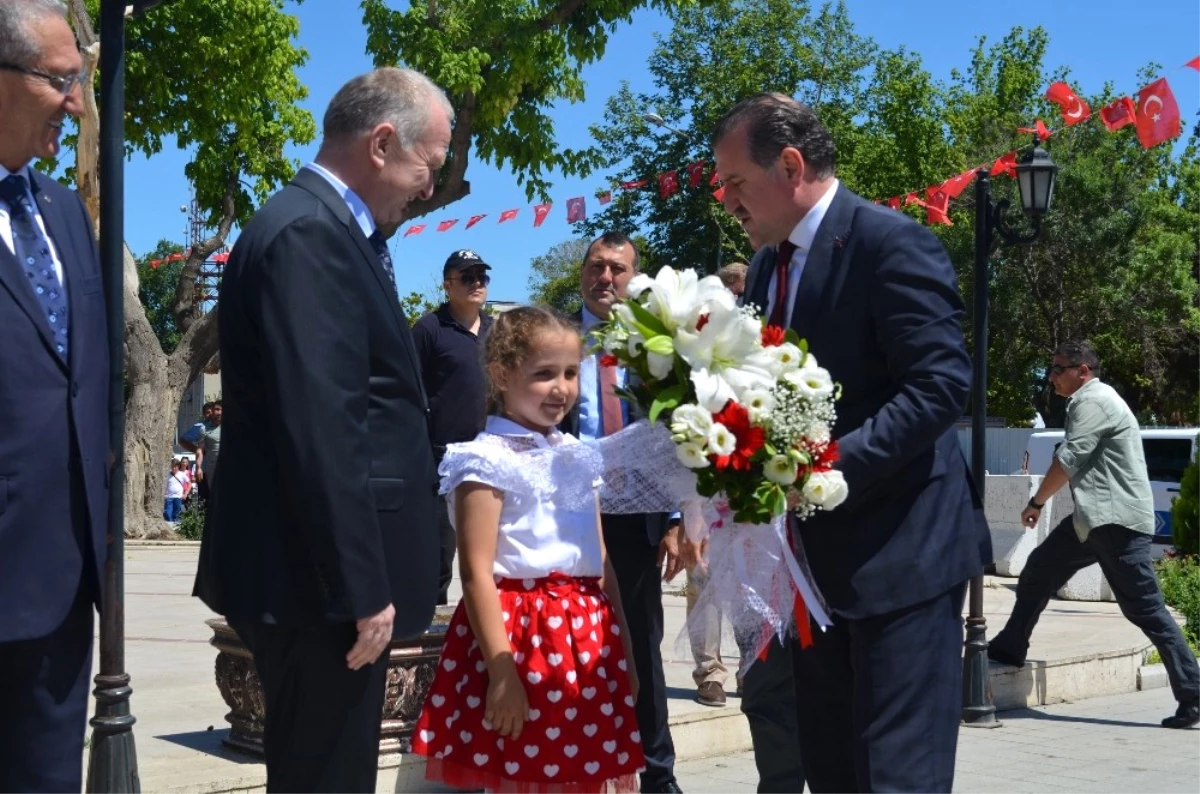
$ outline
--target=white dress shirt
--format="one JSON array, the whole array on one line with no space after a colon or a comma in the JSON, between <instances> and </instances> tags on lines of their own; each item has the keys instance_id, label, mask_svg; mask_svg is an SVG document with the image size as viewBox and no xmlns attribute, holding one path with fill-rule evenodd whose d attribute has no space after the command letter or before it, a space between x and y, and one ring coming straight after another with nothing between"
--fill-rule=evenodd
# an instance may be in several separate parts
<instances>
[{"instance_id":1,"label":"white dress shirt","mask_svg":"<svg viewBox=\"0 0 1200 794\"><path fill-rule=\"evenodd\" d=\"M65 299L67 286L65 280L62 265L54 243L47 231L45 224L38 208L37 203L31 191L32 179L27 167L25 176L27 184L26 193L30 200L35 221L48 242L56 274ZM15 248L10 213L7 202L0 201L0 235L9 251L15 256ZM0 164L0 181L15 173Z\"/></svg>"},{"instance_id":2,"label":"white dress shirt","mask_svg":"<svg viewBox=\"0 0 1200 794\"><path fill-rule=\"evenodd\" d=\"M788 238L796 247L789 262L788 275L787 300L785 327L790 325L796 297L806 261L817 232L839 186L839 181L835 178L828 189L812 208L808 211L791 232ZM771 262L771 277L768 288L766 317L771 317L776 298L777 282L775 263Z\"/></svg>"},{"instance_id":3,"label":"white dress shirt","mask_svg":"<svg viewBox=\"0 0 1200 794\"><path fill-rule=\"evenodd\" d=\"M604 572L599 530L596 508L577 512L562 510L549 503L506 491L501 512L493 573L498 577L520 579L545 577L556 571L578 577L599 577ZM546 436L528 429L506 418L494 415L488 417L485 430L480 436L495 435L514 438L538 448L581 443L573 436L553 430ZM500 486L468 471L460 480Z\"/></svg>"}]
</instances>

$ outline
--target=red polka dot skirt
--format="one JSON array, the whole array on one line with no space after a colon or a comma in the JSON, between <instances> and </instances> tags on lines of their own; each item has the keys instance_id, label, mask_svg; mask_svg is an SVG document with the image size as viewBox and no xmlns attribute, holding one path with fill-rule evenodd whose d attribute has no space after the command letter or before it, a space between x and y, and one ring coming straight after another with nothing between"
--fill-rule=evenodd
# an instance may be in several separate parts
<instances>
[{"instance_id":1,"label":"red polka dot skirt","mask_svg":"<svg viewBox=\"0 0 1200 794\"><path fill-rule=\"evenodd\" d=\"M485 662L470 626L464 604L460 603L451 621L437 671L414 732L412 752L428 757L426 777L459 788L512 792L566 792L637 791L637 773L645 766L627 671L630 663L624 656L619 627L598 580L555 575L542 579L501 580L497 587L516 666L526 691L530 709L518 740L499 736L484 718L488 679Z\"/></svg>"}]
</instances>

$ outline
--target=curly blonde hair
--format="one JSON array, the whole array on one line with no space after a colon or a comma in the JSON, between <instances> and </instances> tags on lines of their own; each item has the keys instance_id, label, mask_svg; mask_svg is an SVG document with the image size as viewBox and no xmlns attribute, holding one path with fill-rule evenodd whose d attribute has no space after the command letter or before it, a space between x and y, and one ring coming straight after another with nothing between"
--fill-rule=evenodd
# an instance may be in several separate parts
<instances>
[{"instance_id":1,"label":"curly blonde hair","mask_svg":"<svg viewBox=\"0 0 1200 794\"><path fill-rule=\"evenodd\" d=\"M492 368L496 367L506 371L517 370L533 351L538 335L544 332L562 331L580 336L580 328L574 321L549 308L533 306L523 306L501 313L495 320L485 343L483 364L487 383L487 411L494 414L503 412L503 394L497 387L492 376Z\"/></svg>"}]
</instances>

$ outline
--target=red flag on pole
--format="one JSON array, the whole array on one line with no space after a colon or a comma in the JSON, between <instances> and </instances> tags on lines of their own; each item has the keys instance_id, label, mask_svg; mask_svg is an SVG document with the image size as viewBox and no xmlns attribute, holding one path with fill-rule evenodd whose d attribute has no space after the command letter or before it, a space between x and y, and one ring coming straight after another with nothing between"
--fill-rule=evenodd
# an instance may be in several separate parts
<instances>
[{"instance_id":1,"label":"red flag on pole","mask_svg":"<svg viewBox=\"0 0 1200 794\"><path fill-rule=\"evenodd\" d=\"M999 176L1001 175L1014 176L1016 172L1016 151L1010 151L998 158L991 167L990 172L990 176Z\"/></svg>"},{"instance_id":2,"label":"red flag on pole","mask_svg":"<svg viewBox=\"0 0 1200 794\"><path fill-rule=\"evenodd\" d=\"M605 192L598 195L598 201L602 206L607 204L611 202L612 198L612 192Z\"/></svg>"},{"instance_id":3,"label":"red flag on pole","mask_svg":"<svg viewBox=\"0 0 1200 794\"><path fill-rule=\"evenodd\" d=\"M679 187L676 169L658 175L657 179L659 187L660 197L664 199L668 198L678 191Z\"/></svg>"},{"instance_id":4,"label":"red flag on pole","mask_svg":"<svg viewBox=\"0 0 1200 794\"><path fill-rule=\"evenodd\" d=\"M513 219L517 216L519 209L510 209L502 212L497 223L499 224Z\"/></svg>"},{"instance_id":5,"label":"red flag on pole","mask_svg":"<svg viewBox=\"0 0 1200 794\"><path fill-rule=\"evenodd\" d=\"M1118 99L1101 109L1099 115L1102 122L1109 131L1115 131L1135 122L1136 108L1131 98L1126 96Z\"/></svg>"},{"instance_id":6,"label":"red flag on pole","mask_svg":"<svg viewBox=\"0 0 1200 794\"><path fill-rule=\"evenodd\" d=\"M568 198L567 205L567 223L573 223L586 220L586 206L584 197Z\"/></svg>"},{"instance_id":7,"label":"red flag on pole","mask_svg":"<svg viewBox=\"0 0 1200 794\"><path fill-rule=\"evenodd\" d=\"M418 224L409 227L404 233L403 237L406 237L419 234L426 228L426 224Z\"/></svg>"},{"instance_id":8,"label":"red flag on pole","mask_svg":"<svg viewBox=\"0 0 1200 794\"><path fill-rule=\"evenodd\" d=\"M923 204L927 210L927 224L932 225L936 224L953 225L948 216L948 208L949 196L939 187L926 188L926 200Z\"/></svg>"},{"instance_id":9,"label":"red flag on pole","mask_svg":"<svg viewBox=\"0 0 1200 794\"><path fill-rule=\"evenodd\" d=\"M913 203L924 204L918 197L916 192L913 192L906 195L904 203L906 206Z\"/></svg>"},{"instance_id":10,"label":"red flag on pole","mask_svg":"<svg viewBox=\"0 0 1200 794\"><path fill-rule=\"evenodd\" d=\"M1147 149L1166 141L1181 135L1180 113L1177 103L1165 78L1160 78L1139 91L1136 121L1137 134L1143 147Z\"/></svg>"},{"instance_id":11,"label":"red flag on pole","mask_svg":"<svg viewBox=\"0 0 1200 794\"><path fill-rule=\"evenodd\" d=\"M1045 95L1047 99L1059 106L1064 123L1068 126L1076 124L1090 117L1090 109L1086 102L1079 98L1066 82L1054 82L1048 89Z\"/></svg>"},{"instance_id":12,"label":"red flag on pole","mask_svg":"<svg viewBox=\"0 0 1200 794\"><path fill-rule=\"evenodd\" d=\"M1018 132L1023 133L1036 133L1039 140L1047 140L1052 134L1041 119L1037 119L1034 128L1018 128Z\"/></svg>"},{"instance_id":13,"label":"red flag on pole","mask_svg":"<svg viewBox=\"0 0 1200 794\"><path fill-rule=\"evenodd\" d=\"M642 180L630 181L621 183L620 187L625 190L634 190L639 189L647 184L647 180Z\"/></svg>"},{"instance_id":14,"label":"red flag on pole","mask_svg":"<svg viewBox=\"0 0 1200 794\"><path fill-rule=\"evenodd\" d=\"M976 169L969 169L950 179L943 183L940 188L946 195L950 199L958 197L971 183L975 179Z\"/></svg>"},{"instance_id":15,"label":"red flag on pole","mask_svg":"<svg viewBox=\"0 0 1200 794\"><path fill-rule=\"evenodd\" d=\"M534 227L540 227L544 221L552 207L552 203L546 203L544 204L535 205L533 209L535 214Z\"/></svg>"},{"instance_id":16,"label":"red flag on pole","mask_svg":"<svg viewBox=\"0 0 1200 794\"><path fill-rule=\"evenodd\" d=\"M436 229L437 232L444 232L448 230L454 226L458 221L458 219L448 219L450 220L445 220L439 223Z\"/></svg>"},{"instance_id":17,"label":"red flag on pole","mask_svg":"<svg viewBox=\"0 0 1200 794\"><path fill-rule=\"evenodd\" d=\"M1200 71L1200 56L1198 56L1184 65L1186 66Z\"/></svg>"},{"instance_id":18,"label":"red flag on pole","mask_svg":"<svg viewBox=\"0 0 1200 794\"><path fill-rule=\"evenodd\" d=\"M718 184L721 181L715 163L710 176L709 182L709 186L713 186Z\"/></svg>"},{"instance_id":19,"label":"red flag on pole","mask_svg":"<svg viewBox=\"0 0 1200 794\"><path fill-rule=\"evenodd\" d=\"M228 261L230 254L229 252L220 252L222 253L217 253L212 256L212 261L216 263L225 263Z\"/></svg>"},{"instance_id":20,"label":"red flag on pole","mask_svg":"<svg viewBox=\"0 0 1200 794\"><path fill-rule=\"evenodd\" d=\"M486 217L486 214L482 214L478 215L475 215L470 218L465 225L465 230L470 228L481 220Z\"/></svg>"},{"instance_id":21,"label":"red flag on pole","mask_svg":"<svg viewBox=\"0 0 1200 794\"><path fill-rule=\"evenodd\" d=\"M706 165L706 161L700 160L687 165L686 168L689 178L689 188L696 188L700 186L703 178L703 171Z\"/></svg>"},{"instance_id":22,"label":"red flag on pole","mask_svg":"<svg viewBox=\"0 0 1200 794\"><path fill-rule=\"evenodd\" d=\"M719 202L723 202L724 195L725 191L725 186L721 185L718 189L713 192L713 197Z\"/></svg>"},{"instance_id":23,"label":"red flag on pole","mask_svg":"<svg viewBox=\"0 0 1200 794\"><path fill-rule=\"evenodd\" d=\"M895 210L899 210L901 206L901 199L898 195L887 199L887 206Z\"/></svg>"}]
</instances>

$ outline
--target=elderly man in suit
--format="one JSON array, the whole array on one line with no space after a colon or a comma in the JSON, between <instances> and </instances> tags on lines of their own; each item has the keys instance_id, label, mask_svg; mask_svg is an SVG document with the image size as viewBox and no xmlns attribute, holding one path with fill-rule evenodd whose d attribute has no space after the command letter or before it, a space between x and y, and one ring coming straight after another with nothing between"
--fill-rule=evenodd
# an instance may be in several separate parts
<instances>
[{"instance_id":1,"label":"elderly man in suit","mask_svg":"<svg viewBox=\"0 0 1200 794\"><path fill-rule=\"evenodd\" d=\"M635 707L647 765L641 777L641 792L679 792L674 773L675 752L669 729L666 690L661 649L663 634L663 608L660 578L670 580L684 568L679 549L680 522L665 514L602 515L602 530L629 625L634 662L640 688ZM607 231L590 244L581 267L581 290L584 304L579 318L585 334L608 318L614 305L625 297L629 282L638 271L639 254L632 240L621 232ZM600 367L598 354L587 355L581 365L579 399L559 428L582 439L593 439L613 434L631 422L630 407L613 390L624 385L625 373L622 367Z\"/></svg>"},{"instance_id":2,"label":"elderly man in suit","mask_svg":"<svg viewBox=\"0 0 1200 794\"><path fill-rule=\"evenodd\" d=\"M101 574L107 529L108 473L108 367L106 315L92 223L79 196L30 167L33 160L57 156L64 117L81 113L81 59L62 4L53 0L7 0L0 4L0 579L0 737L0 791L79 791L92 659L93 606L102 607Z\"/></svg>"},{"instance_id":3,"label":"elderly man in suit","mask_svg":"<svg viewBox=\"0 0 1200 794\"><path fill-rule=\"evenodd\" d=\"M388 643L393 639L416 637L430 625L438 589L438 541L433 457L427 406L414 344L399 301L390 253L378 227L399 224L410 200L430 197L449 146L452 110L443 92L424 76L407 69L382 68L350 80L335 94L324 117L323 142L317 157L261 209L243 231L230 256L219 305L223 390L223 447L201 553L196 593L231 624L253 652L266 697L265 748L269 791L374 791Z\"/></svg>"},{"instance_id":4,"label":"elderly man in suit","mask_svg":"<svg viewBox=\"0 0 1200 794\"><path fill-rule=\"evenodd\" d=\"M953 266L938 239L903 214L860 199L836 180L832 137L809 108L782 94L759 94L732 107L712 133L725 209L739 219L757 250L747 281L747 300L761 308L771 324L794 328L843 389L834 429L851 497L835 511L817 514L796 527L811 570L832 611L835 624L805 649L793 648L799 744L812 791L950 791L961 708L962 609L966 582L992 560L989 533L953 429L970 392L971 366L961 330L962 307Z\"/></svg>"}]
</instances>

